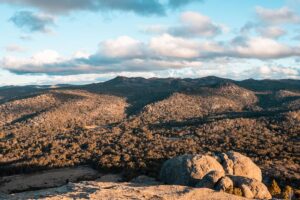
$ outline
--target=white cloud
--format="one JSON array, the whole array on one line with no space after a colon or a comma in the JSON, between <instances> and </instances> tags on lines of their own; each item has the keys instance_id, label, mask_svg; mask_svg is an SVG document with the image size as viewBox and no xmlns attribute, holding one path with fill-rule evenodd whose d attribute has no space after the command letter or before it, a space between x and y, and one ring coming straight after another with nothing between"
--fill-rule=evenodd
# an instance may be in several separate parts
<instances>
[{"instance_id":1,"label":"white cloud","mask_svg":"<svg viewBox=\"0 0 300 200\"><path fill-rule=\"evenodd\" d=\"M103 41L100 45L100 54L101 54L107 57L116 58L117 58L138 57L143 55L144 51L142 42L139 41L127 36L121 36L117 38L118 39Z\"/></svg>"},{"instance_id":2,"label":"white cloud","mask_svg":"<svg viewBox=\"0 0 300 200\"><path fill-rule=\"evenodd\" d=\"M58 62L62 60L60 54L59 56L58 52L51 50L46 50L42 51L34 55L33 55L31 60L35 62L33 63L40 64L45 64L49 63Z\"/></svg>"},{"instance_id":3,"label":"white cloud","mask_svg":"<svg viewBox=\"0 0 300 200\"><path fill-rule=\"evenodd\" d=\"M244 76L250 76L255 77L259 79L287 79L285 78L299 79L300 77L300 70L299 68L291 67L273 66L264 65L250 70L245 71Z\"/></svg>"},{"instance_id":4,"label":"white cloud","mask_svg":"<svg viewBox=\"0 0 300 200\"><path fill-rule=\"evenodd\" d=\"M67 84L81 84L88 83L97 82L103 79L104 81L115 76L112 74L90 74L68 75L58 75L52 76L44 74L42 75L30 75L26 74L20 75L14 74L7 71L0 68L0 86L3 85L29 85L33 84L44 85Z\"/></svg>"},{"instance_id":5,"label":"white cloud","mask_svg":"<svg viewBox=\"0 0 300 200\"><path fill-rule=\"evenodd\" d=\"M65 61L66 58L64 58L55 51L51 50L45 50L35 54L28 58L24 58L12 56L4 56L0 62L3 67L4 68L10 70L17 70L24 71L22 70L28 71L32 70L41 73L43 73L45 69L43 67L39 67L41 66L49 64L58 63Z\"/></svg>"},{"instance_id":6,"label":"white cloud","mask_svg":"<svg viewBox=\"0 0 300 200\"><path fill-rule=\"evenodd\" d=\"M287 7L283 7L278 9L269 9L261 7L257 7L256 10L256 12L258 16L263 22L271 24L277 24L296 23L300 23L300 18L297 14Z\"/></svg>"},{"instance_id":7,"label":"white cloud","mask_svg":"<svg viewBox=\"0 0 300 200\"><path fill-rule=\"evenodd\" d=\"M168 60L148 59L135 59L133 60L129 60L124 62L123 65L125 65L129 67L133 70L136 69L136 71L142 70L147 71L160 71L168 69L179 69L189 67L195 68L200 67L204 64L203 63L199 61L178 60Z\"/></svg>"},{"instance_id":8,"label":"white cloud","mask_svg":"<svg viewBox=\"0 0 300 200\"><path fill-rule=\"evenodd\" d=\"M180 69L190 67L198 68L204 66L210 61L214 61L214 65L221 65L224 63L216 63L215 61L231 62L230 58L240 59L241 60L249 58L259 60L300 56L300 47L289 46L272 39L263 37L241 38L237 39L232 42L216 42L209 40L196 40L177 37L167 34L165 34L151 38L147 44L127 36L122 36L115 39L107 40L100 43L99 50L93 54L82 51L75 52L72 56L67 57L59 55L56 51L50 50L39 52L28 58L12 56L4 56L0 62L1 67L15 73L21 74L32 73L43 73L51 75L71 75L80 74L134 72L150 72L171 69Z\"/></svg>"},{"instance_id":9,"label":"white cloud","mask_svg":"<svg viewBox=\"0 0 300 200\"><path fill-rule=\"evenodd\" d=\"M172 36L168 34L164 34L164 35L152 38L150 42L149 47L156 55L169 57L184 58L194 58L199 56L198 45L194 42L190 40L185 39Z\"/></svg>"},{"instance_id":10,"label":"white cloud","mask_svg":"<svg viewBox=\"0 0 300 200\"><path fill-rule=\"evenodd\" d=\"M278 38L286 34L286 31L279 27L276 27L272 26L270 27L264 27L258 28L258 30L263 37L274 38Z\"/></svg>"},{"instance_id":11,"label":"white cloud","mask_svg":"<svg viewBox=\"0 0 300 200\"><path fill-rule=\"evenodd\" d=\"M242 44L237 44L234 48L234 54L236 54L242 57L256 58L260 59L275 58L287 57L300 55L300 49L296 47L291 47L284 44L282 44L274 40L269 38L258 37L255 37L248 39L241 43Z\"/></svg>"},{"instance_id":12,"label":"white cloud","mask_svg":"<svg viewBox=\"0 0 300 200\"><path fill-rule=\"evenodd\" d=\"M208 37L212 37L217 35L221 33L223 29L225 29L223 25L220 25L215 23L208 17L201 14L202 13L188 11L181 14L181 25L172 27L170 27L168 32L176 36L187 37L197 37L201 36Z\"/></svg>"},{"instance_id":13,"label":"white cloud","mask_svg":"<svg viewBox=\"0 0 300 200\"><path fill-rule=\"evenodd\" d=\"M84 58L87 59L91 56L88 52L84 51L76 51L73 55L72 57L76 59Z\"/></svg>"}]
</instances>

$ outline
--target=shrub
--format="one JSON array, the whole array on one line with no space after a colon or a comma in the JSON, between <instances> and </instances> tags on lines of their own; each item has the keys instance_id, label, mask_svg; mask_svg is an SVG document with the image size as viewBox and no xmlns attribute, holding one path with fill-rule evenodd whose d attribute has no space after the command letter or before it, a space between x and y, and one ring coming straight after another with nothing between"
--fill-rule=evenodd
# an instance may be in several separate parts
<instances>
[{"instance_id":1,"label":"shrub","mask_svg":"<svg viewBox=\"0 0 300 200\"><path fill-rule=\"evenodd\" d=\"M273 179L271 186L270 185L269 190L272 196L275 196L281 194L281 190L279 186L276 181L276 180Z\"/></svg>"},{"instance_id":2,"label":"shrub","mask_svg":"<svg viewBox=\"0 0 300 200\"><path fill-rule=\"evenodd\" d=\"M293 194L293 190L292 187L288 186L286 186L282 195L285 200L290 200L291 199Z\"/></svg>"}]
</instances>

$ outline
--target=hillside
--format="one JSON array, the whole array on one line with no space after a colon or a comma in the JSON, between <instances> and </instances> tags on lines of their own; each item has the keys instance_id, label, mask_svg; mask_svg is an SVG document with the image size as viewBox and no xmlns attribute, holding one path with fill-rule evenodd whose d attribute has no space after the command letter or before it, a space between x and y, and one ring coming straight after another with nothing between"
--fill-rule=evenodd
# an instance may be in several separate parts
<instances>
[{"instance_id":1,"label":"hillside","mask_svg":"<svg viewBox=\"0 0 300 200\"><path fill-rule=\"evenodd\" d=\"M106 82L80 86L68 86L57 88L48 87L41 89L37 87L30 87L29 93L19 91L19 87L0 88L0 96L4 97L0 104L0 170L1 176L32 172L47 169L75 166L88 164L96 169L123 172L125 177L133 177L140 174L146 174L156 178L163 161L176 155L226 151L233 150L241 152L253 159L262 169L265 183L269 183L274 178L282 185L288 185L296 186L300 184L299 136L300 128L300 80L266 80L258 81L254 80L236 81L214 77L209 77L197 79L162 79L154 78L150 79L118 77Z\"/></svg>"},{"instance_id":2,"label":"hillside","mask_svg":"<svg viewBox=\"0 0 300 200\"><path fill-rule=\"evenodd\" d=\"M142 120L147 121L154 123L164 122L169 121L180 121L188 119L197 118L203 118L210 115L219 113L232 112L239 112L255 108L255 105L257 101L257 98L255 94L249 90L243 89L233 84L223 84L209 88L205 87L203 88L195 94L188 92L187 94L179 93L175 93L171 96L163 100L146 106L141 114Z\"/></svg>"}]
</instances>

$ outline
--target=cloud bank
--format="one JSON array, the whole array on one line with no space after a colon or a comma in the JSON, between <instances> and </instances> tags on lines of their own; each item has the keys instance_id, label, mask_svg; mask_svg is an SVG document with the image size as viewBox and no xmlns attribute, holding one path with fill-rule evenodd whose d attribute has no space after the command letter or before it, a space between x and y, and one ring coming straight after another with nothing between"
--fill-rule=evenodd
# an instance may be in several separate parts
<instances>
[{"instance_id":1,"label":"cloud bank","mask_svg":"<svg viewBox=\"0 0 300 200\"><path fill-rule=\"evenodd\" d=\"M277 59L300 56L300 47L288 45L269 38L258 37L240 38L225 42L216 42L209 40L201 41L177 37L167 34L152 37L148 42L143 42L128 36L121 36L117 38L100 42L98 51L89 55L85 54L75 54L75 56L65 57L52 50L46 50L38 53L28 58L21 58L10 56L5 56L1 61L2 68L18 74L35 73L42 73L54 75L89 73L132 72L146 72L169 69L180 69L190 67L200 67L209 60L224 58L265 60L272 59Z\"/></svg>"},{"instance_id":2,"label":"cloud bank","mask_svg":"<svg viewBox=\"0 0 300 200\"><path fill-rule=\"evenodd\" d=\"M133 12L140 15L164 15L169 8L176 8L187 5L192 2L200 2L203 0L170 0L166 3L162 3L158 0L2 0L3 3L14 5L19 5L37 8L45 12L56 14L67 14L71 12L78 11L118 11Z\"/></svg>"}]
</instances>

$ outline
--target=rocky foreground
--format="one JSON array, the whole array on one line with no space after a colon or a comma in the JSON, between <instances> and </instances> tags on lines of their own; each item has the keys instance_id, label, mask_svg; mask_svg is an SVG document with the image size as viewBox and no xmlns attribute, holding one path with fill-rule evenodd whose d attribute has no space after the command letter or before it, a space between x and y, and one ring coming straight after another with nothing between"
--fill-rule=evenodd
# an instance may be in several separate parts
<instances>
[{"instance_id":1,"label":"rocky foreground","mask_svg":"<svg viewBox=\"0 0 300 200\"><path fill-rule=\"evenodd\" d=\"M119 175L107 175L95 181L85 181L77 183L69 183L66 185L60 187L36 191L19 193L18 194L4 195L0 196L1 199L10 199L14 200L25 199L47 199L51 200L72 199L80 199L123 200L128 199L149 200L149 199L156 200L203 200L239 200L244 198L225 193L203 188L194 188L185 186L171 185L161 185L162 183L157 182L150 178L141 176L129 182L119 182Z\"/></svg>"},{"instance_id":2,"label":"rocky foreground","mask_svg":"<svg viewBox=\"0 0 300 200\"><path fill-rule=\"evenodd\" d=\"M0 199L99 199L110 200L135 199L140 200L157 199L173 200L177 199L188 200L237 199L272 199L272 195L286 199L297 199L297 195L296 191L290 191L286 192L281 195L274 187L268 188L262 181L263 179L261 169L249 158L237 152L230 151L225 153L208 154L200 155L184 155L172 158L165 162L161 169L159 180L142 175L132 179L130 182L125 182L121 175L103 175L94 170L84 167L74 169L70 169L64 173L63 170L54 170L29 176L11 176L1 181L0 188ZM91 180L94 175L96 180L92 181L84 181L73 183L73 181L79 180L83 177L87 177ZM13 192L22 189L26 192L12 194ZM36 190L42 188L42 185L51 189ZM37 189L34 191L29 191L33 189Z\"/></svg>"}]
</instances>

